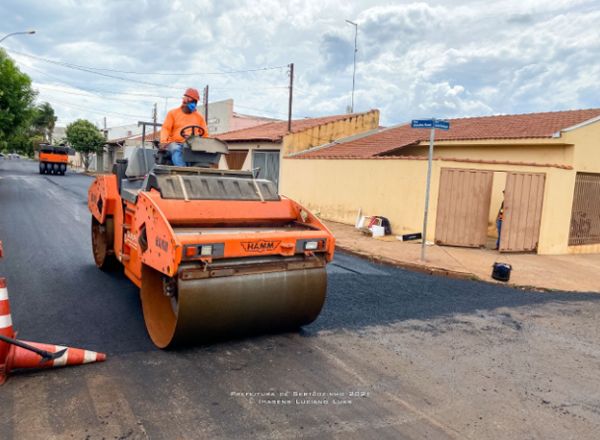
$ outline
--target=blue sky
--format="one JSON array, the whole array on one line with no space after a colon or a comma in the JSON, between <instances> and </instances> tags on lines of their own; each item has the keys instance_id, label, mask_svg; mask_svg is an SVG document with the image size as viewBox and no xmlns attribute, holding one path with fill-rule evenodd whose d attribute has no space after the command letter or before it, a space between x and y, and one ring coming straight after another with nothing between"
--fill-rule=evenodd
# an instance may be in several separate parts
<instances>
[{"instance_id":1,"label":"blue sky","mask_svg":"<svg viewBox=\"0 0 600 440\"><path fill-rule=\"evenodd\" d=\"M183 90L190 85L200 89L209 83L211 100L234 98L236 112L283 118L287 115L287 64L295 63L294 117L302 117L344 113L349 105L352 82L354 27L344 22L345 18L358 23L358 42L355 111L380 108L382 124L389 125L421 117L445 118L600 107L600 1L582 0L458 1L448 2L300 0L282 1L187 1L3 0L0 5L0 36L10 32L35 28L36 36L14 36L1 43L22 70L31 76L41 101L49 101L58 113L60 126L82 117L98 123L104 115L112 126L149 118L155 102L162 118L165 109L176 106ZM43 58L92 68L95 74L39 60ZM228 74L220 73L265 67L274 69Z\"/></svg>"}]
</instances>

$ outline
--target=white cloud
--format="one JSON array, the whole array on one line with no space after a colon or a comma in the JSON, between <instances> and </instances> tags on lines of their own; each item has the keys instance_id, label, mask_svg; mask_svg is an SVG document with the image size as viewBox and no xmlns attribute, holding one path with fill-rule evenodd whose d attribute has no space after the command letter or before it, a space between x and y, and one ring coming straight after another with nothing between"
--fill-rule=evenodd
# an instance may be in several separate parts
<instances>
[{"instance_id":1,"label":"white cloud","mask_svg":"<svg viewBox=\"0 0 600 440\"><path fill-rule=\"evenodd\" d=\"M344 112L350 103L354 29L343 20L349 19L359 23L355 110L382 109L382 123L387 125L423 116L451 117L591 107L600 107L600 88L596 85L600 67L600 16L596 0L529 0L433 2L402 1L393 3L368 0L346 2L339 0L301 1L251 0L245 2L230 0L129 1L62 1L7 0L0 3L0 16L9 17L0 24L0 34L33 27L39 32L33 37L14 37L3 43L6 48L81 65L140 72L213 72L296 63L294 115L302 117ZM210 85L212 99L234 98L239 111L283 117L287 110L287 68L243 74L182 76L138 75L103 71L110 75L163 85L159 87L100 76L14 55L20 67L39 85L39 99L51 102L63 122L81 117L100 122L104 110L112 123L121 124L138 120L125 115L148 116L154 101L160 108L175 106L184 87ZM131 96L124 93L150 94L158 97Z\"/></svg>"}]
</instances>

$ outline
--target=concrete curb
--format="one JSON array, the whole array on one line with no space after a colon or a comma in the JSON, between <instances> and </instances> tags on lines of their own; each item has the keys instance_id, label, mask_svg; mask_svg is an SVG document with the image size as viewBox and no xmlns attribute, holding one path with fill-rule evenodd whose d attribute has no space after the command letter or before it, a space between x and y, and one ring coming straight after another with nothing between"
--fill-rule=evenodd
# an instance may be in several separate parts
<instances>
[{"instance_id":1,"label":"concrete curb","mask_svg":"<svg viewBox=\"0 0 600 440\"><path fill-rule=\"evenodd\" d=\"M427 274L443 276L456 279L464 279L485 281L474 274L469 272L454 271L442 268L415 263L411 263L386 257L376 256L355 248L347 247L336 243L336 248L361 258L377 263L389 265Z\"/></svg>"},{"instance_id":2,"label":"concrete curb","mask_svg":"<svg viewBox=\"0 0 600 440\"><path fill-rule=\"evenodd\" d=\"M484 279L470 272L466 272L454 271L442 268L429 266L421 264L402 261L389 258L376 256L355 248L347 247L336 243L336 248L345 252L366 260L376 263L383 264L416 272L423 273L435 276L441 276L453 279L460 279L474 281L479 281L491 284L500 285L526 291L545 292L564 292L560 290L526 285L521 285L496 281L492 279ZM578 294L583 292L574 292Z\"/></svg>"}]
</instances>

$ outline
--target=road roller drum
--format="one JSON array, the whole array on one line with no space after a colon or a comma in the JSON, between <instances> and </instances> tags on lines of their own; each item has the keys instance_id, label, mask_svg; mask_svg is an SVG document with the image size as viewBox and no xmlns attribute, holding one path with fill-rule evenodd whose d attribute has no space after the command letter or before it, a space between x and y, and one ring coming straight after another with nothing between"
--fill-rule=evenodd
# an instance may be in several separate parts
<instances>
[{"instance_id":1,"label":"road roller drum","mask_svg":"<svg viewBox=\"0 0 600 440\"><path fill-rule=\"evenodd\" d=\"M258 333L268 333L297 329L314 321L320 313L325 299L327 277L324 265L314 268L210 278L183 279L178 276L176 289L171 294L165 291L160 273L148 267L143 269L141 295L144 317L150 337L157 346L162 348L180 343L210 342L220 339Z\"/></svg>"}]
</instances>

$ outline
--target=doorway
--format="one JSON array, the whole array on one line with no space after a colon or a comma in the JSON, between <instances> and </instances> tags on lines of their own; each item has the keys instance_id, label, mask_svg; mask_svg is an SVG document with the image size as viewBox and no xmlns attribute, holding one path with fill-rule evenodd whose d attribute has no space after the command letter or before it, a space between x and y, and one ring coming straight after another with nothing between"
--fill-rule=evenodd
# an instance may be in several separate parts
<instances>
[{"instance_id":1,"label":"doorway","mask_svg":"<svg viewBox=\"0 0 600 440\"><path fill-rule=\"evenodd\" d=\"M528 252L537 250L540 228L545 179L545 173L531 173L441 168L436 221L435 242L440 245L495 248L497 236L496 223L499 208L503 205L503 218L499 246L499 252Z\"/></svg>"}]
</instances>

